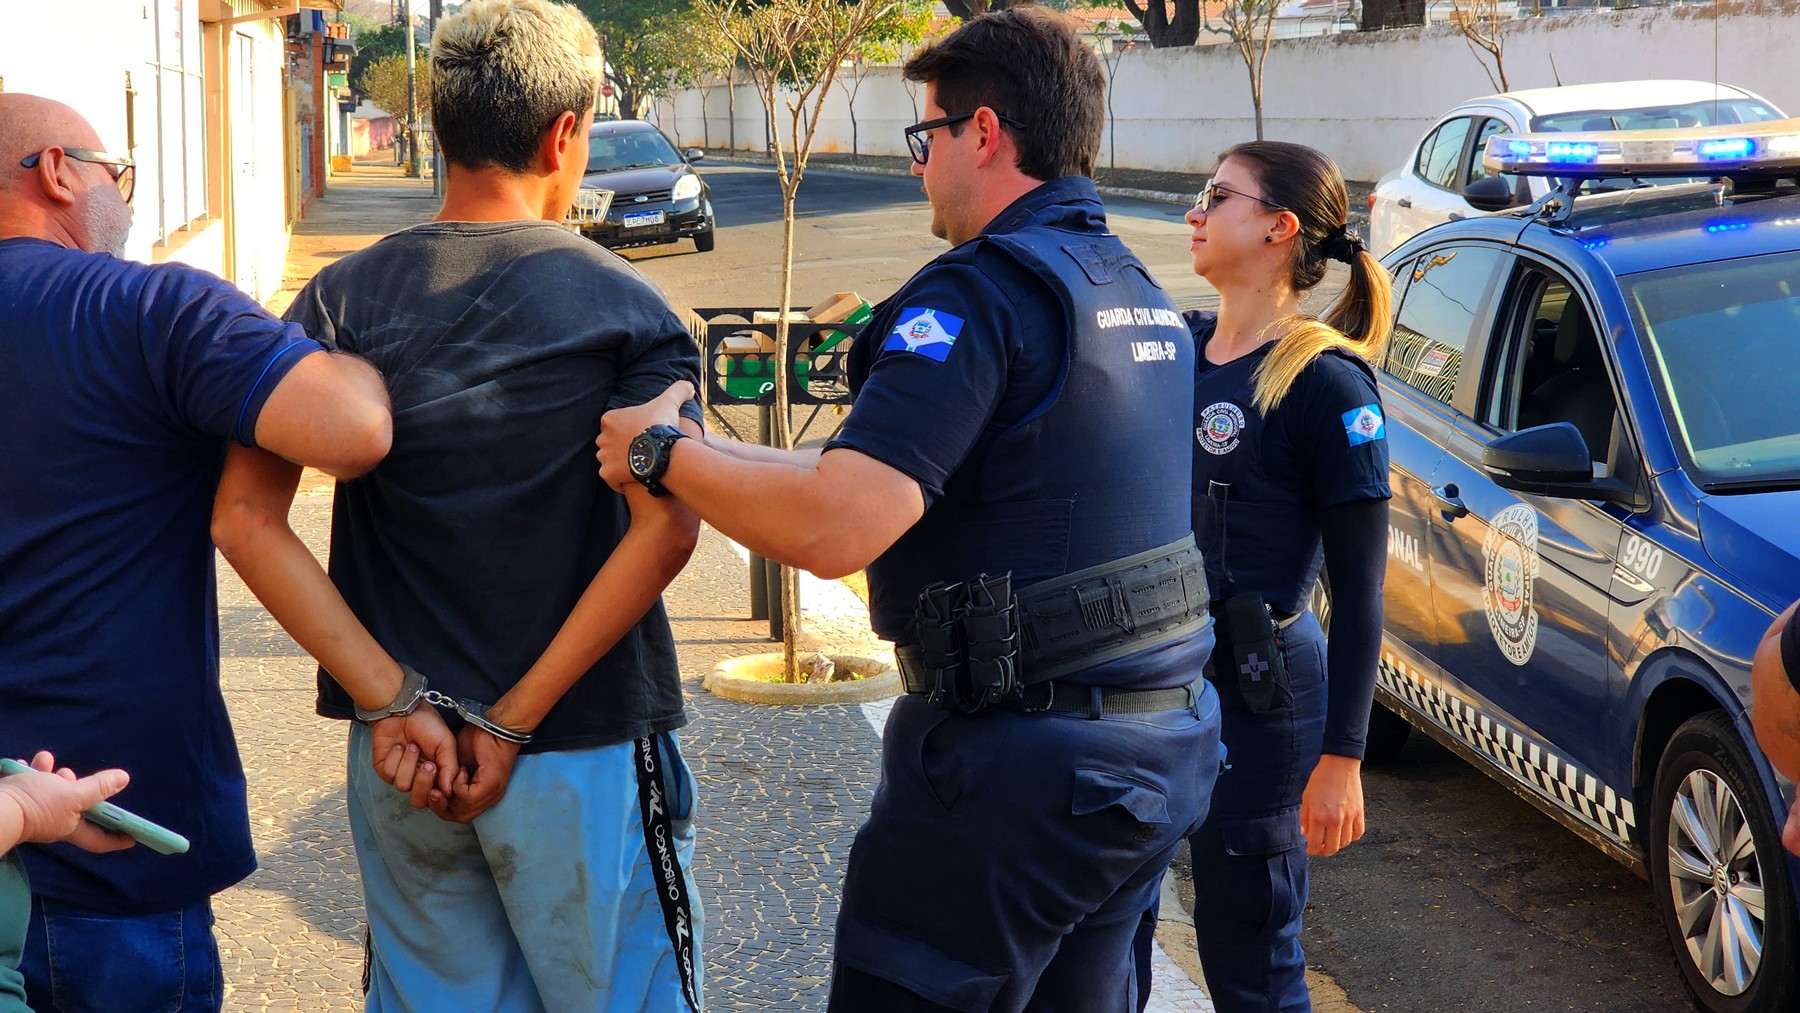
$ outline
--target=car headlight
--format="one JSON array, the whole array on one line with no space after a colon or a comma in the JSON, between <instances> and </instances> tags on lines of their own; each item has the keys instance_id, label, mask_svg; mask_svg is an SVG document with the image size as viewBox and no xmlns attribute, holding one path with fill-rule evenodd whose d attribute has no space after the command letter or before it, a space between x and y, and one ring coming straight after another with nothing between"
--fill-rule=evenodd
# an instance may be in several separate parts
<instances>
[{"instance_id":1,"label":"car headlight","mask_svg":"<svg viewBox=\"0 0 1800 1013\"><path fill-rule=\"evenodd\" d=\"M701 194L702 186L701 181L697 175L685 174L679 178L672 190L672 200L679 201L697 198Z\"/></svg>"}]
</instances>

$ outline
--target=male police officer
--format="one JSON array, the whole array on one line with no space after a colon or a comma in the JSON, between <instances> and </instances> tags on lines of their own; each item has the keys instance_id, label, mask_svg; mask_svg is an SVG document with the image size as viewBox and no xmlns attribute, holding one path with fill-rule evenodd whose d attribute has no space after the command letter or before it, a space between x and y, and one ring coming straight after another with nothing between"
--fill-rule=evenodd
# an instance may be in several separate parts
<instances>
[{"instance_id":1,"label":"male police officer","mask_svg":"<svg viewBox=\"0 0 1800 1013\"><path fill-rule=\"evenodd\" d=\"M849 358L856 407L823 453L784 453L671 430L685 384L647 406L608 413L599 442L603 475L616 486L636 480L674 493L719 530L765 556L830 577L868 567L875 632L894 641L909 694L897 702L884 737L882 783L850 855L837 938L833 1010L1136 1010L1130 941L1179 840L1202 820L1219 763L1217 694L1197 677L1212 645L1203 568L1189 530L1192 339L1168 299L1106 225L1091 179L1103 121L1103 78L1094 55L1053 15L1021 8L978 18L911 58L905 74L926 86L926 120L906 131L931 206L933 233L955 244L879 308Z\"/></svg>"}]
</instances>

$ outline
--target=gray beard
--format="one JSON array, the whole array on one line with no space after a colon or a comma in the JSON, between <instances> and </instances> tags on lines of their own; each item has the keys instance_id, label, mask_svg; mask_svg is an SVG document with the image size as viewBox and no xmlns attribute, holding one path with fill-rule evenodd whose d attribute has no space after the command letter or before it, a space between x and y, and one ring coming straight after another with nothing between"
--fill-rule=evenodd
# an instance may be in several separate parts
<instances>
[{"instance_id":1,"label":"gray beard","mask_svg":"<svg viewBox=\"0 0 1800 1013\"><path fill-rule=\"evenodd\" d=\"M88 241L88 252L99 253L108 253L115 257L122 258L130 230L132 218L130 208L121 200L108 200L103 198L92 197L82 204L80 219Z\"/></svg>"}]
</instances>

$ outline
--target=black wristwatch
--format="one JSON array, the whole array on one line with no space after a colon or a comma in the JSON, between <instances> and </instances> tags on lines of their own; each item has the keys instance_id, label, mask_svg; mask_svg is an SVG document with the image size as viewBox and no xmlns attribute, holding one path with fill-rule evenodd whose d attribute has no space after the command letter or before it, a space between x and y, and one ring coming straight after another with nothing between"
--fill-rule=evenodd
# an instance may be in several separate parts
<instances>
[{"instance_id":1,"label":"black wristwatch","mask_svg":"<svg viewBox=\"0 0 1800 1013\"><path fill-rule=\"evenodd\" d=\"M676 441L686 438L686 434L674 425L652 425L633 440L628 450L627 461L631 475L654 496L665 497L670 493L660 481L670 465L672 447Z\"/></svg>"}]
</instances>

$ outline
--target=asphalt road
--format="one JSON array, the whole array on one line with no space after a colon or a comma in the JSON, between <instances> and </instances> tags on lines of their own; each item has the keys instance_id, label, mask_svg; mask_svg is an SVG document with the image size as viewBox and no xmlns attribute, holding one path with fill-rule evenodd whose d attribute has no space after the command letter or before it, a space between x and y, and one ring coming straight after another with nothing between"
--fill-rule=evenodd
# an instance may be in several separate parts
<instances>
[{"instance_id":1,"label":"asphalt road","mask_svg":"<svg viewBox=\"0 0 1800 1013\"><path fill-rule=\"evenodd\" d=\"M1361 1010L1476 1013L1573 1010L1636 1013L1690 1009L1646 884L1453 755L1417 734L1399 761L1366 771L1369 833L1355 848L1315 864L1305 940L1311 964L1337 981ZM929 212L915 180L814 170L802 185L793 303L805 306L837 290L854 289L872 301L886 296L946 245L928 234ZM721 165L706 167L720 224L716 251L696 255L690 243L627 253L678 304L689 306L774 306L781 233L779 189L768 169ZM1183 307L1208 305L1208 288L1190 273L1181 207L1109 199L1110 221Z\"/></svg>"}]
</instances>

